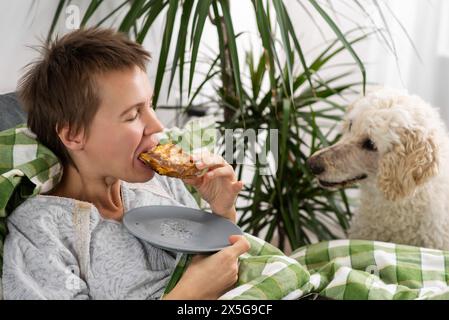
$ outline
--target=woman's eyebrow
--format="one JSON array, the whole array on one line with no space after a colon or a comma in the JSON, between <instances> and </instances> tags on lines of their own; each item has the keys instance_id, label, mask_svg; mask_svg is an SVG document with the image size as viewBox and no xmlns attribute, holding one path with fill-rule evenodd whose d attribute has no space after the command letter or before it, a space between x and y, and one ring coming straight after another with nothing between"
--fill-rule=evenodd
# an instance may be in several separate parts
<instances>
[{"instance_id":1,"label":"woman's eyebrow","mask_svg":"<svg viewBox=\"0 0 449 320\"><path fill-rule=\"evenodd\" d=\"M145 102L140 102L138 103L133 105L128 108L121 113L120 116L121 117L123 116L133 109L137 107L141 106L145 104Z\"/></svg>"}]
</instances>

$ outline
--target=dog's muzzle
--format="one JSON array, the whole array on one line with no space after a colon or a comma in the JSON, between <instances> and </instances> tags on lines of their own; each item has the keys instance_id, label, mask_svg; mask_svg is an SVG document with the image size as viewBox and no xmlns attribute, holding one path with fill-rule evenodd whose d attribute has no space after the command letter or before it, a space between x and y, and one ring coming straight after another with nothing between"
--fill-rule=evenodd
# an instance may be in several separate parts
<instances>
[{"instance_id":1,"label":"dog's muzzle","mask_svg":"<svg viewBox=\"0 0 449 320\"><path fill-rule=\"evenodd\" d=\"M326 167L324 162L320 156L316 155L309 158L306 162L306 164L312 173L312 174L316 176L320 186L324 188L329 188L331 189L344 187L355 183L368 177L366 174L361 174L353 178L348 179L340 181L327 181L319 178L319 176L326 172Z\"/></svg>"}]
</instances>

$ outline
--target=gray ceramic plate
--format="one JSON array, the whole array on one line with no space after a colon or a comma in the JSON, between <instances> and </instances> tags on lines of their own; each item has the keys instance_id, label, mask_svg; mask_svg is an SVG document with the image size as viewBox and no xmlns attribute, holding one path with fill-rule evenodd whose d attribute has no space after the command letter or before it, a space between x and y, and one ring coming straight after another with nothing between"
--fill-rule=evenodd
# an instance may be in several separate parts
<instances>
[{"instance_id":1,"label":"gray ceramic plate","mask_svg":"<svg viewBox=\"0 0 449 320\"><path fill-rule=\"evenodd\" d=\"M243 234L240 228L227 219L211 213L186 207L170 206L146 206L129 210L124 216L123 223L128 230L137 237L149 242L155 246L167 250L188 253L202 253L215 252L229 246L228 236L238 234L239 235Z\"/></svg>"}]
</instances>

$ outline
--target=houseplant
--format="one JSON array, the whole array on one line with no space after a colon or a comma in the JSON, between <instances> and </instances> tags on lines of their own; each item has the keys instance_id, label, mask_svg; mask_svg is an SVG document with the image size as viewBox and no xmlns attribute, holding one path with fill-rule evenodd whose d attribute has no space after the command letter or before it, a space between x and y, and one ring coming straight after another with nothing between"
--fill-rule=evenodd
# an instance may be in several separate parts
<instances>
[{"instance_id":1,"label":"houseplant","mask_svg":"<svg viewBox=\"0 0 449 320\"><path fill-rule=\"evenodd\" d=\"M273 242L275 234L277 239L275 243L281 250L287 251L285 245L289 246L288 250L319 240L326 240L338 237L334 226L338 226L344 232L348 229L351 216L351 205L345 190L333 192L319 188L305 164L308 157L318 149L334 143L339 137L336 124L340 120L345 108L345 103L341 96L362 86L361 81L351 81L351 72L345 69L324 79L319 76L345 49L337 40L326 47L310 62L310 83L304 72L295 72L293 76L293 91L285 87L280 75L275 77L273 85L264 89L262 84L268 81L268 72L265 67L266 57L263 52L255 59L253 51L247 54L248 71L243 73L249 76L249 86L243 89L243 107L231 104L233 100L226 100L221 81L217 81L215 103L222 104L224 100L234 112L232 119L224 119L220 124L223 138L227 129L245 128L245 132L267 129L277 129L276 141L278 146L277 167L268 174L262 172L268 169L264 158L259 157L260 153L250 153L255 140L244 139L245 134L234 131L234 141L240 141L244 148L234 147L234 163L242 149L251 160L253 171L251 182L246 184L240 196L247 201L239 207L240 217L238 224L246 231L255 235L264 236L266 241ZM267 150L272 142L267 130L267 136L258 135L257 145L258 150ZM348 39L352 45L365 39L367 35L355 36L347 35ZM236 169L239 176L248 169L248 165L237 161ZM212 64L208 74L212 74L221 66ZM325 119L330 122L327 127L324 123Z\"/></svg>"}]
</instances>

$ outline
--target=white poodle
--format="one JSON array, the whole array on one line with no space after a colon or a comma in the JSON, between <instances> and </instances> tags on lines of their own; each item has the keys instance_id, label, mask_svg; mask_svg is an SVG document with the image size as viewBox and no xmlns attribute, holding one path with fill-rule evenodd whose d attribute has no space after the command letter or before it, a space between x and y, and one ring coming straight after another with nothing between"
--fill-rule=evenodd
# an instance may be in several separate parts
<instances>
[{"instance_id":1,"label":"white poodle","mask_svg":"<svg viewBox=\"0 0 449 320\"><path fill-rule=\"evenodd\" d=\"M308 166L323 188L339 188L356 182L360 184L361 203L358 212L353 216L348 236L353 239L367 239L449 250L449 139L444 125L439 116L438 111L416 96L412 96L393 89L381 88L361 98L349 106L343 124L342 138L336 144L315 153L308 161Z\"/></svg>"}]
</instances>

